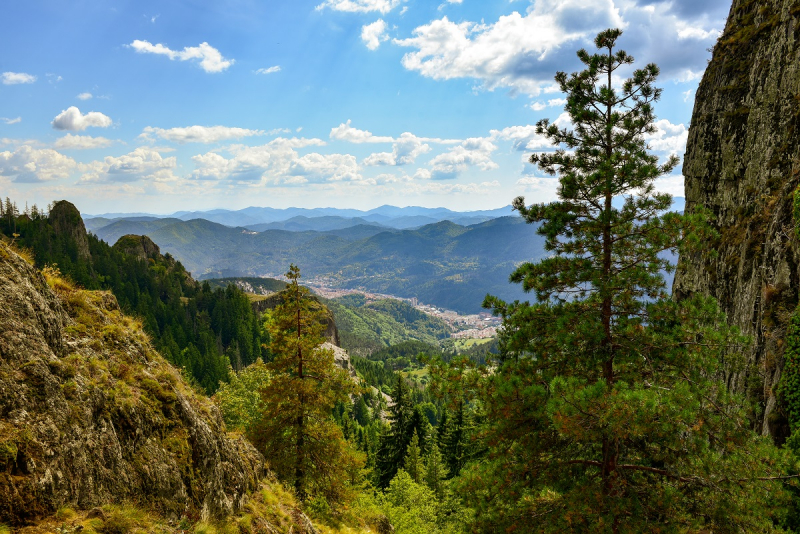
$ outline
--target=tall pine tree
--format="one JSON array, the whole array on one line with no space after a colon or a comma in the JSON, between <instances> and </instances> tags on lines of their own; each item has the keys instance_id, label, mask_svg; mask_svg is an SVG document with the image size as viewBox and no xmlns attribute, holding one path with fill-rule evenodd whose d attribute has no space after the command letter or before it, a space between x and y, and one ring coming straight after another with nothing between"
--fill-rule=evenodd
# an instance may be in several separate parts
<instances>
[{"instance_id":1,"label":"tall pine tree","mask_svg":"<svg viewBox=\"0 0 800 534\"><path fill-rule=\"evenodd\" d=\"M659 71L653 63L633 72L632 77L615 86L615 79L634 59L615 49L620 30L606 30L594 39L599 53L577 52L586 69L571 75L558 73L555 80L567 97L566 108L573 126L560 128L543 119L536 131L552 141L557 150L532 156L530 161L559 180L558 202L528 206L520 196L512 205L546 237L547 259L521 265L510 277L536 296L536 303L505 303L490 296L485 303L505 318L501 336L502 364L481 386L488 424L483 432L489 451L487 461L470 469L466 476L467 493L486 527L532 532L682 532L703 530L769 532L781 487L772 479L783 474L777 451L747 429L746 404L713 378L719 368L721 348L740 341L725 325L713 300L699 297L676 303L669 299L661 271L671 268L660 253L694 241L687 232L697 220L670 213L671 196L656 192L653 180L676 167L675 157L660 166L657 157L648 152L645 136L655 132L653 104L661 94L653 85Z\"/></svg>"},{"instance_id":2,"label":"tall pine tree","mask_svg":"<svg viewBox=\"0 0 800 534\"><path fill-rule=\"evenodd\" d=\"M272 378L261 392L265 409L261 420L252 433L253 440L269 460L272 468L281 479L293 485L300 500L304 501L311 496L320 496L332 502L345 500L349 495L355 475L363 465L363 457L344 438L342 431L333 418L333 410L337 403L349 402L349 395L356 393L358 389L347 373L335 364L333 353L321 347L325 327L324 312L308 294L308 290L299 285L300 270L292 264L286 276L291 282L283 302L273 310L269 327L271 342L270 348L275 358L267 366Z\"/></svg>"}]
</instances>

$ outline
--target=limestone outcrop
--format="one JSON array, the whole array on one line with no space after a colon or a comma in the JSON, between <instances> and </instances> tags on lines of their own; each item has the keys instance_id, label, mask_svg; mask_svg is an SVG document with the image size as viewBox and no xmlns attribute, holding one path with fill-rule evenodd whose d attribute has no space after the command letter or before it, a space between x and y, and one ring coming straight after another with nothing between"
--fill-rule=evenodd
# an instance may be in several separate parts
<instances>
[{"instance_id":1,"label":"limestone outcrop","mask_svg":"<svg viewBox=\"0 0 800 534\"><path fill-rule=\"evenodd\" d=\"M673 286L676 298L699 292L715 296L731 322L754 340L746 354L750 367L742 372L724 371L728 385L755 398L762 407L754 417L759 430L781 441L789 430L774 391L780 377L787 321L797 304L800 285L800 244L795 236L795 224L792 217L792 194L800 181L798 158L800 151L800 3L796 0L734 0L725 29L713 51L713 55L697 91L683 169L686 180L686 211L690 213L699 205L708 209L721 237L707 247L718 254L701 253L681 256Z\"/></svg>"},{"instance_id":2,"label":"limestone outcrop","mask_svg":"<svg viewBox=\"0 0 800 534\"><path fill-rule=\"evenodd\" d=\"M86 229L79 211L73 204L65 200L61 200L54 203L51 208L48 217L56 234L68 236L75 243L78 257L82 259L88 259L90 254Z\"/></svg>"}]
</instances>

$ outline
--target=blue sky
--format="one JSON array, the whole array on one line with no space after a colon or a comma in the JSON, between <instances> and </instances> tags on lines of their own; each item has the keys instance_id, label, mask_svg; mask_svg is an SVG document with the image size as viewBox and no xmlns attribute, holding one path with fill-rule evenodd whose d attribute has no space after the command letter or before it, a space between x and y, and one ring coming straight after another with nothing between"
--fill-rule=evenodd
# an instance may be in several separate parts
<instances>
[{"instance_id":1,"label":"blue sky","mask_svg":"<svg viewBox=\"0 0 800 534\"><path fill-rule=\"evenodd\" d=\"M556 182L524 162L531 152L549 149L533 130L540 117L557 120L563 111L562 95L553 87L554 72L578 70L575 53L605 27L623 27L620 46L636 57L637 65L655 61L661 68L662 101L656 106L660 132L649 141L658 155L683 154L695 90L730 7L730 0L644 2L640 0L330 0L234 0L165 2L113 0L74 1L3 2L0 17L0 195L41 205L65 197L87 213L134 211L165 213L186 209L239 208L250 206L372 208L382 204L440 206L460 211L501 207L522 193L529 202L553 200ZM680 171L659 181L660 189L682 196Z\"/></svg>"}]
</instances>

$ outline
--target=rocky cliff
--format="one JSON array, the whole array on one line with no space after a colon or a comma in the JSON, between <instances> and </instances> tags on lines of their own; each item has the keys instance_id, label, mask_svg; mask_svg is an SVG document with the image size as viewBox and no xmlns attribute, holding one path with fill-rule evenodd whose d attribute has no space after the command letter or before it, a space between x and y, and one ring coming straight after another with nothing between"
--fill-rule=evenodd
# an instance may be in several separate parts
<instances>
[{"instance_id":1,"label":"rocky cliff","mask_svg":"<svg viewBox=\"0 0 800 534\"><path fill-rule=\"evenodd\" d=\"M697 291L717 297L732 324L737 325L754 340L746 355L751 365L746 372L725 372L729 385L758 399L762 408L755 418L761 431L781 441L789 430L774 393L781 374L783 346L787 322L798 301L800 282L800 244L795 237L792 216L792 193L800 181L797 156L800 149L800 3L796 0L734 0L726 26L714 50L712 58L697 91L684 164L687 213L702 205L713 213L713 222L720 233L719 241L708 245L719 253L714 256L707 253L681 257L673 288L677 298Z\"/></svg>"},{"instance_id":2,"label":"rocky cliff","mask_svg":"<svg viewBox=\"0 0 800 534\"><path fill-rule=\"evenodd\" d=\"M126 501L143 504L166 517L221 517L240 510L265 473L263 457L242 437L228 436L217 408L208 400L195 393L176 370L155 352L137 320L122 315L111 293L77 289L50 270L42 274L0 241L0 449L0 523L19 525L40 519L65 505L84 510L105 503Z\"/></svg>"},{"instance_id":3,"label":"rocky cliff","mask_svg":"<svg viewBox=\"0 0 800 534\"><path fill-rule=\"evenodd\" d=\"M49 213L48 217L56 234L69 236L76 244L78 257L85 259L89 258L90 254L87 235L84 223L78 209L71 203L65 200L61 200L54 203Z\"/></svg>"}]
</instances>

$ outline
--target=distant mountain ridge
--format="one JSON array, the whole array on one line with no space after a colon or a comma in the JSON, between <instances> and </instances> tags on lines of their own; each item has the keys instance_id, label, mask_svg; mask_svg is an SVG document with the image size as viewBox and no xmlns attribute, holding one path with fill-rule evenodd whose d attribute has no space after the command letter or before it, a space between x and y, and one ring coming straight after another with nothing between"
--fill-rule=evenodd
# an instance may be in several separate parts
<instances>
[{"instance_id":1,"label":"distant mountain ridge","mask_svg":"<svg viewBox=\"0 0 800 534\"><path fill-rule=\"evenodd\" d=\"M333 218L339 218L338 229L361 224L377 224L387 227L402 229L417 227L443 220L450 220L459 224L476 224L490 219L513 214L511 206L488 210L459 212L443 208L428 208L415 206L399 207L385 205L369 210L326 208L288 208L250 207L239 210L218 209L203 211L179 211L169 215L160 215L140 213L112 213L96 215L84 215L87 226L93 230L120 220L167 219L178 219L186 221L196 219L202 219L232 227L243 227L256 231L279 228L284 229L280 224L299 218L306 218L303 229L316 230L326 230L325 225L330 224ZM96 219L96 224L87 222Z\"/></svg>"},{"instance_id":2,"label":"distant mountain ridge","mask_svg":"<svg viewBox=\"0 0 800 534\"><path fill-rule=\"evenodd\" d=\"M277 229L254 232L241 227L233 228L202 219L119 220L93 231L98 237L110 243L127 234L147 235L163 250L175 255L198 279L252 276L274 276L284 273L290 262L299 265L305 277L324 279L331 287L354 288L419 300L457 311L472 313L479 311L483 299L488 292L510 300L527 298L518 285L507 283L509 273L520 263L538 258L544 253L543 238L519 217L500 217L474 225L464 226L445 220L416 229L401 230L364 224L330 231L293 231Z\"/></svg>"}]
</instances>

